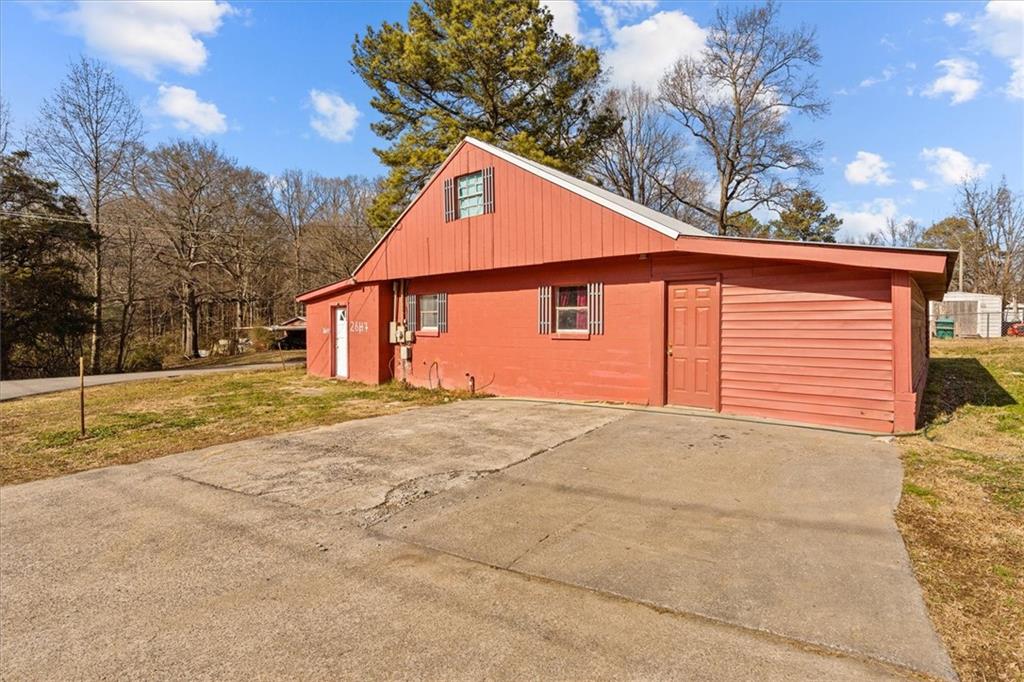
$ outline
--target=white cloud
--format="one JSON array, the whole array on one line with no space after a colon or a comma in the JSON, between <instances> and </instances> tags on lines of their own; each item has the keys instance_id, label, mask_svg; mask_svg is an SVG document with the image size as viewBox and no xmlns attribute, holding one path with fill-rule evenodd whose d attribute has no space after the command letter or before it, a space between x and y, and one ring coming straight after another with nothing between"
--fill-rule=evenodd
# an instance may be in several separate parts
<instances>
[{"instance_id":1,"label":"white cloud","mask_svg":"<svg viewBox=\"0 0 1024 682\"><path fill-rule=\"evenodd\" d=\"M1005 89L1006 94L1012 98L1020 99L1024 99L1024 58L1011 60L1012 72L1011 78Z\"/></svg>"},{"instance_id":2,"label":"white cloud","mask_svg":"<svg viewBox=\"0 0 1024 682\"><path fill-rule=\"evenodd\" d=\"M913 189L918 191L924 190L928 188L928 183L924 180L915 178L910 180L910 184Z\"/></svg>"},{"instance_id":3,"label":"white cloud","mask_svg":"<svg viewBox=\"0 0 1024 682\"><path fill-rule=\"evenodd\" d=\"M864 151L858 151L855 159L846 166L844 174L847 181L853 184L864 184L887 185L892 184L893 180L888 173L889 163L885 161L881 155Z\"/></svg>"},{"instance_id":4,"label":"white cloud","mask_svg":"<svg viewBox=\"0 0 1024 682\"><path fill-rule=\"evenodd\" d=\"M896 202L890 198L880 198L855 206L851 206L841 202L833 204L831 208L839 218L843 219L842 231L846 237L855 239L884 229L889 218L898 219L898 208Z\"/></svg>"},{"instance_id":5,"label":"white cloud","mask_svg":"<svg viewBox=\"0 0 1024 682\"><path fill-rule=\"evenodd\" d=\"M896 73L896 69L888 65L879 76L874 76L863 79L860 83L859 86L863 88L867 88L877 84L891 80Z\"/></svg>"},{"instance_id":6,"label":"white cloud","mask_svg":"<svg viewBox=\"0 0 1024 682\"><path fill-rule=\"evenodd\" d=\"M606 31L613 32L617 30L623 20L635 17L645 12L655 9L657 5L657 0L634 0L630 2L623 2L619 0L589 0L589 4L599 17Z\"/></svg>"},{"instance_id":7,"label":"white cloud","mask_svg":"<svg viewBox=\"0 0 1024 682\"><path fill-rule=\"evenodd\" d=\"M970 60L961 58L950 58L938 62L935 66L945 70L945 74L936 79L921 93L930 97L937 97L947 93L951 94L951 104L955 105L966 102L974 98L981 86L981 81L978 77L978 67L976 63Z\"/></svg>"},{"instance_id":8,"label":"white cloud","mask_svg":"<svg viewBox=\"0 0 1024 682\"><path fill-rule=\"evenodd\" d=\"M312 89L309 94L311 104L315 112L310 121L310 125L319 135L332 142L343 142L351 140L353 132L361 113L356 106L349 103L340 96L333 93Z\"/></svg>"},{"instance_id":9,"label":"white cloud","mask_svg":"<svg viewBox=\"0 0 1024 682\"><path fill-rule=\"evenodd\" d=\"M200 100L195 90L174 85L168 86L161 85L158 89L158 108L161 113L173 119L175 127L181 130L189 130L204 134L213 134L222 133L227 130L226 118L213 103Z\"/></svg>"},{"instance_id":10,"label":"white cloud","mask_svg":"<svg viewBox=\"0 0 1024 682\"><path fill-rule=\"evenodd\" d=\"M556 33L570 36L576 39L581 38L580 15L579 6L575 0L542 0L540 5L551 13L553 17L552 28Z\"/></svg>"},{"instance_id":11,"label":"white cloud","mask_svg":"<svg viewBox=\"0 0 1024 682\"><path fill-rule=\"evenodd\" d=\"M971 27L979 41L996 57L1006 60L1012 71L1011 77L1004 90L1006 94L1012 98L1024 98L1024 2L994 1L986 5L984 14L973 22Z\"/></svg>"},{"instance_id":12,"label":"white cloud","mask_svg":"<svg viewBox=\"0 0 1024 682\"><path fill-rule=\"evenodd\" d=\"M190 74L200 71L204 66L208 57L206 48L199 36L214 36L219 29L225 17L235 12L229 3L212 0L199 0L190 2L78 2L73 9L50 16L66 24L72 32L82 37L89 48L107 59L127 68L152 81L164 67Z\"/></svg>"},{"instance_id":13,"label":"white cloud","mask_svg":"<svg viewBox=\"0 0 1024 682\"><path fill-rule=\"evenodd\" d=\"M667 70L679 59L698 55L704 47L706 32L692 18L680 11L661 11L638 23L615 28L611 34L611 46L604 55L605 62L610 69L610 83L615 86L626 86L634 82L641 86L653 89Z\"/></svg>"},{"instance_id":14,"label":"white cloud","mask_svg":"<svg viewBox=\"0 0 1024 682\"><path fill-rule=\"evenodd\" d=\"M924 148L919 156L928 162L928 169L946 184L957 184L965 180L977 179L983 177L990 168L990 164L977 162L958 150L948 147Z\"/></svg>"},{"instance_id":15,"label":"white cloud","mask_svg":"<svg viewBox=\"0 0 1024 682\"><path fill-rule=\"evenodd\" d=\"M943 22L948 26L952 27L957 25L961 23L963 19L963 14L958 12L948 12L943 15Z\"/></svg>"}]
</instances>

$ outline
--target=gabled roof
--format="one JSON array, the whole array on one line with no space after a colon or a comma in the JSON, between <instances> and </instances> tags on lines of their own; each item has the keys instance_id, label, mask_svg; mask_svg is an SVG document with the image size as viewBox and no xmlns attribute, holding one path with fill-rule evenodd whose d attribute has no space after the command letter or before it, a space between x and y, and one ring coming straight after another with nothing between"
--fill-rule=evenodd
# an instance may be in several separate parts
<instances>
[{"instance_id":1,"label":"gabled roof","mask_svg":"<svg viewBox=\"0 0 1024 682\"><path fill-rule=\"evenodd\" d=\"M705 231L597 186L540 163L512 153L471 137L466 137L464 141L488 152L524 170L577 194L674 239L682 235L693 236L710 236Z\"/></svg>"},{"instance_id":2,"label":"gabled roof","mask_svg":"<svg viewBox=\"0 0 1024 682\"><path fill-rule=\"evenodd\" d=\"M409 203L396 220L359 264L350 278L300 294L296 300L306 302L344 291L360 284L359 272L372 256L388 239L407 213L465 145L472 145L523 170L604 207L676 241L675 251L756 258L771 258L801 262L816 262L857 267L868 267L907 271L924 277L919 282L930 297L941 296L950 278L957 253L942 250L882 247L812 242L797 242L739 237L718 236L550 167L471 137L466 137L451 151Z\"/></svg>"},{"instance_id":3,"label":"gabled roof","mask_svg":"<svg viewBox=\"0 0 1024 682\"><path fill-rule=\"evenodd\" d=\"M363 266L390 235L435 179L466 144L475 146L524 170L618 213L673 239L683 236L714 236L707 232L618 195L540 163L515 154L468 136L455 146L445 159L435 170L398 217L354 270L352 278L356 277ZM314 292L306 292L299 296L304 300Z\"/></svg>"}]
</instances>

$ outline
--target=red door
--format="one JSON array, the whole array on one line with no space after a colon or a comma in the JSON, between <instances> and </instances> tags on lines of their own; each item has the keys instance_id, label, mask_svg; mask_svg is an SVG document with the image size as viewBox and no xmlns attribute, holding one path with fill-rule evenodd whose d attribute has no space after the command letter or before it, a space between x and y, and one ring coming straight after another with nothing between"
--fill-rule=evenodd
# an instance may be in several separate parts
<instances>
[{"instance_id":1,"label":"red door","mask_svg":"<svg viewBox=\"0 0 1024 682\"><path fill-rule=\"evenodd\" d=\"M667 403L672 404L713 409L718 410L719 390L719 346L720 342L719 287L715 279L679 283L670 283L668 287L668 378Z\"/></svg>"}]
</instances>

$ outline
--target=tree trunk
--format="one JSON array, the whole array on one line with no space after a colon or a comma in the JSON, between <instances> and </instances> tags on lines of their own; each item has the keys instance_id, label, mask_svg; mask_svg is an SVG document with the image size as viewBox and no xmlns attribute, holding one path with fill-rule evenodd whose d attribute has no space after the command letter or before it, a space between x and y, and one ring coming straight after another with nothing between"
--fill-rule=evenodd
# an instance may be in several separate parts
<instances>
[{"instance_id":1,"label":"tree trunk","mask_svg":"<svg viewBox=\"0 0 1024 682\"><path fill-rule=\"evenodd\" d=\"M187 282L183 284L184 292L182 310L183 338L183 353L185 357L191 359L199 357L199 308L194 284Z\"/></svg>"},{"instance_id":2,"label":"tree trunk","mask_svg":"<svg viewBox=\"0 0 1024 682\"><path fill-rule=\"evenodd\" d=\"M727 222L728 214L728 186L727 181L723 178L720 183L720 193L719 206L717 218L718 228L718 234L721 236L728 236Z\"/></svg>"},{"instance_id":3,"label":"tree trunk","mask_svg":"<svg viewBox=\"0 0 1024 682\"><path fill-rule=\"evenodd\" d=\"M90 349L90 374L101 374L102 305L102 249L101 240L97 239L94 249L95 272L94 277L94 284L95 300L93 306L94 319L92 326Z\"/></svg>"},{"instance_id":4,"label":"tree trunk","mask_svg":"<svg viewBox=\"0 0 1024 682\"><path fill-rule=\"evenodd\" d=\"M295 294L302 293L303 289L301 271L301 247L299 237L299 233L297 230L295 240L295 251L294 255L295 261L295 285L298 291L292 292ZM299 313L300 304L296 301L293 302L295 314L298 315Z\"/></svg>"}]
</instances>

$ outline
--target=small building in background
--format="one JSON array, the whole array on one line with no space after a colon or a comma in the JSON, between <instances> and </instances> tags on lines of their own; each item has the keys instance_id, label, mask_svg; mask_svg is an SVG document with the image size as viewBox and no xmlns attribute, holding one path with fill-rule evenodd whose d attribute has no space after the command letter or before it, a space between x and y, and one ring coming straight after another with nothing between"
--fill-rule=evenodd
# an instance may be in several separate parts
<instances>
[{"instance_id":1,"label":"small building in background","mask_svg":"<svg viewBox=\"0 0 1024 682\"><path fill-rule=\"evenodd\" d=\"M295 349L306 349L306 318L303 316L296 316L278 324L269 326L268 330L275 334L278 338L276 346L286 350Z\"/></svg>"},{"instance_id":2,"label":"small building in background","mask_svg":"<svg viewBox=\"0 0 1024 682\"><path fill-rule=\"evenodd\" d=\"M259 325L235 328L238 335L237 347L234 352L256 349L261 351L261 346L267 349L295 350L306 348L306 316L296 316L276 324L268 325ZM223 353L229 354L230 340L222 340Z\"/></svg>"},{"instance_id":3,"label":"small building in background","mask_svg":"<svg viewBox=\"0 0 1024 682\"><path fill-rule=\"evenodd\" d=\"M933 336L936 332L935 325L938 319L952 319L954 323L954 336L961 337L1000 338L1004 333L1004 313L1002 296L969 292L947 292L941 301L931 301L930 317Z\"/></svg>"}]
</instances>

